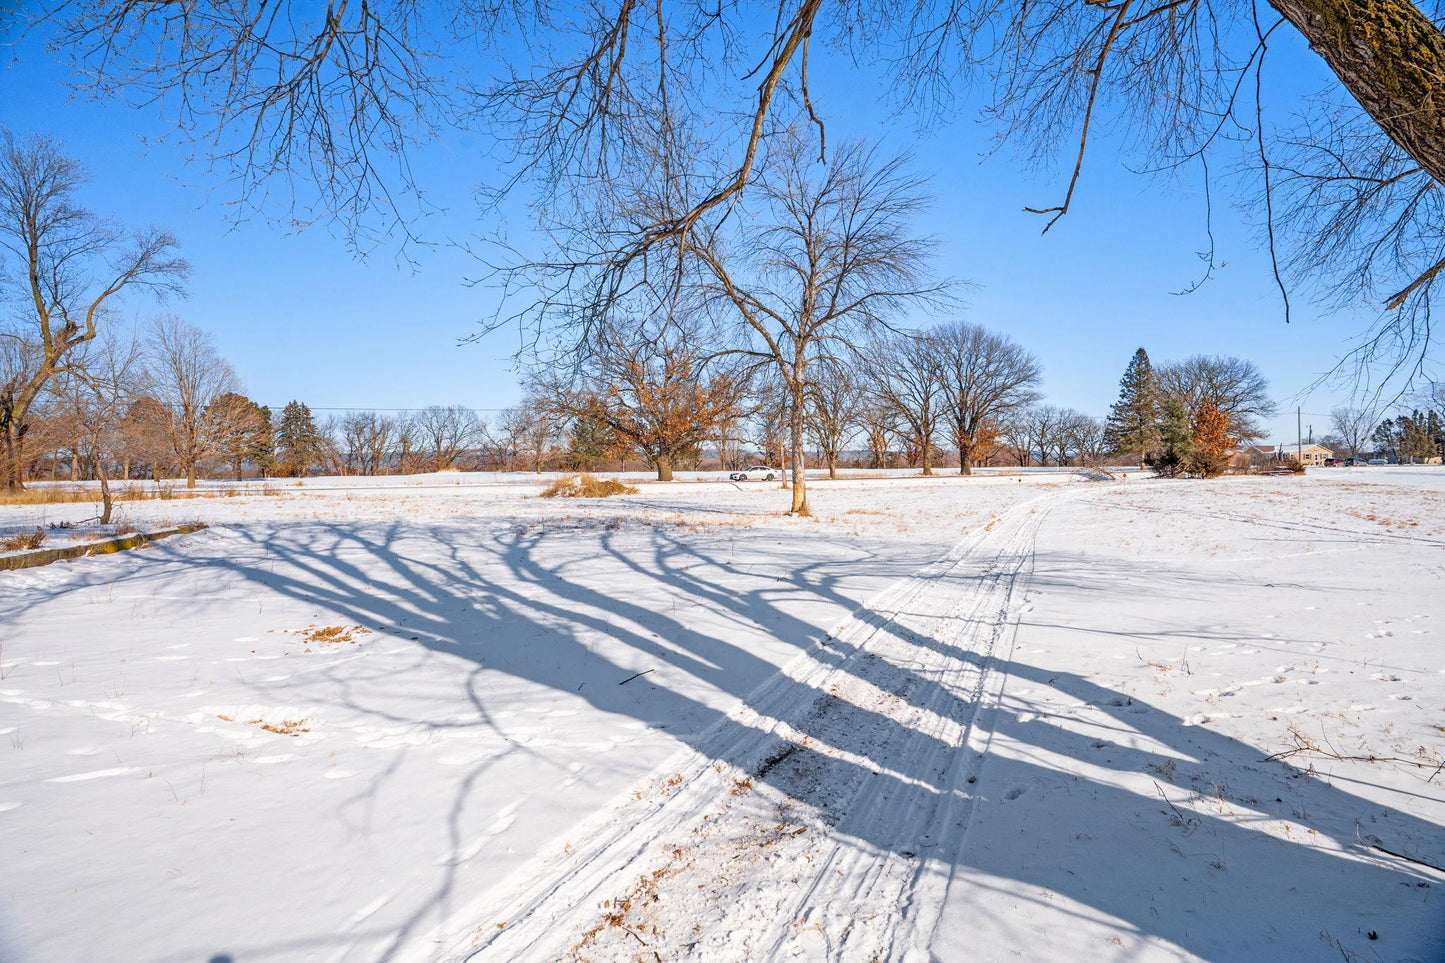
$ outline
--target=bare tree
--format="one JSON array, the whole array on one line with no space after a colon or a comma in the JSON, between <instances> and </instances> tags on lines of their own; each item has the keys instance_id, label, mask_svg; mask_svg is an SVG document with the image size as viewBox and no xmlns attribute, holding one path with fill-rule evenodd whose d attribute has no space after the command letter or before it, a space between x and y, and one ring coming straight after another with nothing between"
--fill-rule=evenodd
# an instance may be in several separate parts
<instances>
[{"instance_id":1,"label":"bare tree","mask_svg":"<svg viewBox=\"0 0 1445 963\"><path fill-rule=\"evenodd\" d=\"M480 442L485 435L485 427L472 409L458 405L446 406L430 406L415 415L411 421L419 443L430 455L430 471L441 471L453 468L463 453Z\"/></svg>"},{"instance_id":2,"label":"bare tree","mask_svg":"<svg viewBox=\"0 0 1445 963\"><path fill-rule=\"evenodd\" d=\"M1011 417L1003 421L999 427L999 437L1019 468L1030 467L1032 463L1033 434L1032 429L1033 412L1031 408L1025 408L1014 412Z\"/></svg>"},{"instance_id":3,"label":"bare tree","mask_svg":"<svg viewBox=\"0 0 1445 963\"><path fill-rule=\"evenodd\" d=\"M969 475L976 452L990 430L1017 410L1032 404L1040 398L1038 388L1042 375L1041 367L1035 358L1013 340L972 324L957 322L934 329L929 334L940 350L939 377L959 454L961 474Z\"/></svg>"},{"instance_id":4,"label":"bare tree","mask_svg":"<svg viewBox=\"0 0 1445 963\"><path fill-rule=\"evenodd\" d=\"M1269 382L1252 362L1234 357L1194 355L1178 362L1169 362L1154 369L1162 395L1179 399L1191 417L1204 405L1212 404L1228 417L1229 433L1247 441L1263 437L1263 427L1260 422L1275 415L1278 407L1269 394Z\"/></svg>"},{"instance_id":5,"label":"bare tree","mask_svg":"<svg viewBox=\"0 0 1445 963\"><path fill-rule=\"evenodd\" d=\"M865 382L849 364L826 362L819 365L807 387L807 418L808 430L828 469L830 478L836 478L840 453L859 425L861 410L869 395Z\"/></svg>"},{"instance_id":6,"label":"bare tree","mask_svg":"<svg viewBox=\"0 0 1445 963\"><path fill-rule=\"evenodd\" d=\"M528 395L519 404L501 412L494 425L485 427L487 444L494 457L508 471L515 470L519 464L527 463L534 472L540 473L553 454L564 419L549 414L542 399Z\"/></svg>"},{"instance_id":7,"label":"bare tree","mask_svg":"<svg viewBox=\"0 0 1445 963\"><path fill-rule=\"evenodd\" d=\"M351 411L342 417L338 426L340 437L340 451L346 472L367 476L383 473L391 456L396 427L394 421L373 411Z\"/></svg>"},{"instance_id":8,"label":"bare tree","mask_svg":"<svg viewBox=\"0 0 1445 963\"><path fill-rule=\"evenodd\" d=\"M1076 453L1081 464L1092 467L1101 464L1108 453L1108 442L1105 424L1102 419L1079 412L1074 412L1070 419L1069 431L1071 436L1073 449Z\"/></svg>"},{"instance_id":9,"label":"bare tree","mask_svg":"<svg viewBox=\"0 0 1445 963\"><path fill-rule=\"evenodd\" d=\"M815 0L779 0L756 30L751 8L678 0L589 6L565 18L545 4L498 4L459 0L451 17L427 18L424 5L229 3L74 0L41 10L57 22L58 47L88 69L92 90L178 105L178 126L236 164L245 186L307 170L328 210L353 221L373 206L389 212L411 180L405 152L441 112L500 123L517 155L509 184L533 181L547 200L578 195L623 171L652 135L688 127L717 148L691 158L674 203L611 229L609 271L626 274L648 250L673 245L714 213L732 208L768 161L768 137L778 118L801 109L817 127L817 155L828 151L808 64L821 51L840 51L890 69L898 101L929 117L952 110L959 86L982 77L992 82L989 117L1035 163L1061 157L1067 184L1058 200L1031 209L1049 226L1071 210L1092 134L1109 125L1129 130L1143 168L1198 163L1207 189L1210 157L1243 147L1262 183L1264 233L1272 253L1291 231L1299 256L1274 260L1307 283L1328 270L1386 307L1375 348L1414 350L1428 344L1429 301L1445 268L1445 243L1438 235L1439 185L1445 182L1445 77L1432 66L1445 59L1445 41L1432 8L1381 0L1269 0L1269 9L1221 0L1099 3L972 0L943 4L860 3L834 6ZM1265 61L1291 31L1304 39L1338 81L1305 129L1280 145L1267 143ZM483 69L505 79L489 86L456 81L457 60L417 52L448 49L432 23L451 24L499 57ZM482 86L478 111L445 111L452 89L470 93ZM510 51L548 50L545 67L509 63ZM659 112L686 113L659 124Z\"/></svg>"},{"instance_id":10,"label":"bare tree","mask_svg":"<svg viewBox=\"0 0 1445 963\"><path fill-rule=\"evenodd\" d=\"M764 212L730 239L714 224L695 231L686 250L700 263L702 296L709 305L738 317L750 344L739 352L772 364L787 395L790 418L788 442L792 491L791 514L807 515L805 447L806 395L812 366L822 355L835 356L870 328L906 306L936 298L942 286L927 279L925 267L934 245L914 233L910 222L926 203L919 179L908 173L903 157L884 161L862 142L844 143L821 174L816 171L799 138L793 137L779 145L774 167L759 183Z\"/></svg>"},{"instance_id":11,"label":"bare tree","mask_svg":"<svg viewBox=\"0 0 1445 963\"><path fill-rule=\"evenodd\" d=\"M910 448L916 452L924 475L933 475L933 461L937 435L947 415L941 368L942 348L930 335L905 332L886 332L870 342L867 351L874 392L904 428L903 433Z\"/></svg>"},{"instance_id":12,"label":"bare tree","mask_svg":"<svg viewBox=\"0 0 1445 963\"><path fill-rule=\"evenodd\" d=\"M171 444L179 465L185 472L188 489L196 486L198 464L222 451L222 441L233 431L244 430L244 423L234 425L224 422L228 416L244 422L250 419L247 411L212 407L223 395L239 391L238 381L229 364L220 356L210 335L174 316L163 316L152 323L149 334L149 365L152 394L169 409L171 416Z\"/></svg>"},{"instance_id":13,"label":"bare tree","mask_svg":"<svg viewBox=\"0 0 1445 963\"><path fill-rule=\"evenodd\" d=\"M1040 466L1047 467L1049 463L1049 456L1056 448L1057 435L1066 415L1063 409L1050 405L1035 405L1027 410L1027 424L1030 442L1033 450L1037 452Z\"/></svg>"},{"instance_id":14,"label":"bare tree","mask_svg":"<svg viewBox=\"0 0 1445 963\"><path fill-rule=\"evenodd\" d=\"M140 345L132 338L112 338L99 345L92 343L77 356L73 355L68 365L72 377L83 384L90 396L84 409L81 422L87 434L95 473L99 480L102 506L98 521L104 526L112 521L113 505L107 461L125 444L120 425L134 390L143 380L143 355Z\"/></svg>"},{"instance_id":15,"label":"bare tree","mask_svg":"<svg viewBox=\"0 0 1445 963\"><path fill-rule=\"evenodd\" d=\"M1366 450L1379 419L1379 412L1373 409L1346 407L1335 407L1331 413L1331 428L1339 437L1347 453L1352 456L1359 456Z\"/></svg>"},{"instance_id":16,"label":"bare tree","mask_svg":"<svg viewBox=\"0 0 1445 963\"><path fill-rule=\"evenodd\" d=\"M98 337L108 312L124 294L141 289L161 297L178 292L189 266L173 254L177 242L167 233L155 229L129 234L77 205L75 195L87 178L81 166L63 154L55 141L40 136L19 142L8 129L0 129L0 271L13 264L24 281L24 303L17 326L0 334L19 345L13 356L24 365L6 369L6 381L0 388L0 441L4 446L0 477L7 488L23 488L23 451L29 411L52 378L65 372L74 351Z\"/></svg>"},{"instance_id":17,"label":"bare tree","mask_svg":"<svg viewBox=\"0 0 1445 963\"><path fill-rule=\"evenodd\" d=\"M886 469L892 467L892 444L899 433L898 420L893 408L871 393L860 411L860 422L869 456L869 468Z\"/></svg>"}]
</instances>

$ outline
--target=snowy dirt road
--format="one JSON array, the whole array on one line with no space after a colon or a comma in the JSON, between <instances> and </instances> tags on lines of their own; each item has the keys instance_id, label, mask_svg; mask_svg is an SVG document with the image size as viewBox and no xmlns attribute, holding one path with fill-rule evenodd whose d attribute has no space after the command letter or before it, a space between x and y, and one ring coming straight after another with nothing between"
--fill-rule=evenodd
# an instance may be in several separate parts
<instances>
[{"instance_id":1,"label":"snowy dirt road","mask_svg":"<svg viewBox=\"0 0 1445 963\"><path fill-rule=\"evenodd\" d=\"M984 747L970 741L974 718L998 675L990 672L999 651L1005 661L1038 527L1053 503L1078 493L1056 490L1013 507L935 564L902 581L854 615L832 638L748 695L739 708L712 727L695 750L661 770L653 783L577 839L522 887L520 898L494 906L491 915L452 957L483 959L631 958L642 949L663 959L763 959L794 956L817 959L925 958L946 884L930 851L954 852L969 818L970 798L963 790Z\"/></svg>"}]
</instances>

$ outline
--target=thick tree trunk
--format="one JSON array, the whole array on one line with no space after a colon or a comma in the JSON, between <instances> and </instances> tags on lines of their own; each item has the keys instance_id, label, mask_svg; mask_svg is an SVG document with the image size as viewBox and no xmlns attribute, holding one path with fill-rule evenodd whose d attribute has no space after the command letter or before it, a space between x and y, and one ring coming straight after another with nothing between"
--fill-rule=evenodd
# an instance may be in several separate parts
<instances>
[{"instance_id":1,"label":"thick tree trunk","mask_svg":"<svg viewBox=\"0 0 1445 963\"><path fill-rule=\"evenodd\" d=\"M196 488L197 482L196 467L194 462L187 464L186 485L187 489L192 489Z\"/></svg>"},{"instance_id":2,"label":"thick tree trunk","mask_svg":"<svg viewBox=\"0 0 1445 963\"><path fill-rule=\"evenodd\" d=\"M933 475L932 464L932 447L930 439L924 438L921 442L921 453L922 475L927 476Z\"/></svg>"},{"instance_id":3,"label":"thick tree trunk","mask_svg":"<svg viewBox=\"0 0 1445 963\"><path fill-rule=\"evenodd\" d=\"M233 460L234 479L239 482L243 480L242 463L242 459L238 457Z\"/></svg>"},{"instance_id":4,"label":"thick tree trunk","mask_svg":"<svg viewBox=\"0 0 1445 963\"><path fill-rule=\"evenodd\" d=\"M10 490L19 490L24 488L23 479L23 463L24 459L23 438L14 428L13 423L6 425L3 456L4 464L0 468L3 473L3 488ZM52 468L56 464L52 460Z\"/></svg>"},{"instance_id":5,"label":"thick tree trunk","mask_svg":"<svg viewBox=\"0 0 1445 963\"><path fill-rule=\"evenodd\" d=\"M965 441L961 440L959 445L960 475L972 475L972 470L971 463L973 459L973 446L969 444Z\"/></svg>"},{"instance_id":6,"label":"thick tree trunk","mask_svg":"<svg viewBox=\"0 0 1445 963\"><path fill-rule=\"evenodd\" d=\"M837 479L837 451L832 451L827 454L827 468L830 479Z\"/></svg>"},{"instance_id":7,"label":"thick tree trunk","mask_svg":"<svg viewBox=\"0 0 1445 963\"><path fill-rule=\"evenodd\" d=\"M673 468L670 456L659 456L656 460L655 465L657 473L657 477L659 481L673 481Z\"/></svg>"},{"instance_id":8,"label":"thick tree trunk","mask_svg":"<svg viewBox=\"0 0 1445 963\"><path fill-rule=\"evenodd\" d=\"M1382 130L1438 182L1445 184L1445 68L1445 35L1409 0L1270 0L1271 5L1295 26Z\"/></svg>"}]
</instances>

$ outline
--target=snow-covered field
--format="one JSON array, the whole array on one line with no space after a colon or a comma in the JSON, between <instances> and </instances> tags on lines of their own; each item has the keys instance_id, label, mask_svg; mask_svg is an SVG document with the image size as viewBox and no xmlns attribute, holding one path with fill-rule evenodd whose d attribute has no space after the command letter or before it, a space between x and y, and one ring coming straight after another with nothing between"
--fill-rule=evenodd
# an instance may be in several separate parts
<instances>
[{"instance_id":1,"label":"snow-covered field","mask_svg":"<svg viewBox=\"0 0 1445 963\"><path fill-rule=\"evenodd\" d=\"M773 486L681 481L602 501L541 500L535 475L324 479L193 499L122 503L137 528L201 519L213 527L138 551L0 575L0 958L25 960L840 959L1445 959L1445 471L1405 468L1313 471L1307 478L1097 482L1063 472L814 482L815 519L785 519L786 495ZM0 509L0 532L94 514L86 504Z\"/></svg>"}]
</instances>

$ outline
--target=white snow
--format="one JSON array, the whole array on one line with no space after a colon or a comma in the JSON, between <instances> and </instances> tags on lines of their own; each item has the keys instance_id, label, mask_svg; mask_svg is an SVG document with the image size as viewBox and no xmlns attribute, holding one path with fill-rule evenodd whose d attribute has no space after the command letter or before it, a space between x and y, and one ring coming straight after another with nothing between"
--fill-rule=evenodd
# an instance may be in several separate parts
<instances>
[{"instance_id":1,"label":"white snow","mask_svg":"<svg viewBox=\"0 0 1445 963\"><path fill-rule=\"evenodd\" d=\"M204 498L123 502L137 528L202 519L213 527L136 551L0 575L0 932L0 957L25 960L724 959L1445 959L1445 919L1445 753L1445 471L1405 468L1312 471L1306 478L1092 481L1066 471L812 481L815 519L788 519L776 485L680 481L601 501L537 499L546 476L469 474L207 486ZM83 504L0 509L0 532L94 514Z\"/></svg>"}]
</instances>

